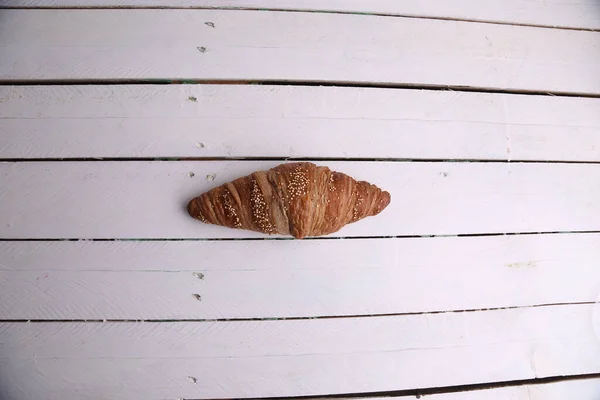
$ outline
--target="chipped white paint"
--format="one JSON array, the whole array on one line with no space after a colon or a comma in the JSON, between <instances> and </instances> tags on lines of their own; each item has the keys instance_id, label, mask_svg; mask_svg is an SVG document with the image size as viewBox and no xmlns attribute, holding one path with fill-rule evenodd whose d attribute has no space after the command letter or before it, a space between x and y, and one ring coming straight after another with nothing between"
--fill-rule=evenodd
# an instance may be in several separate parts
<instances>
[{"instance_id":1,"label":"chipped white paint","mask_svg":"<svg viewBox=\"0 0 600 400\"><path fill-rule=\"evenodd\" d=\"M375 13L394 15L487 21L493 22L596 29L600 28L599 0L560 1L556 0L533 1L529 0L355 0L0 0L0 6L35 7L142 7L203 7L226 8L246 7L250 8L340 12Z\"/></svg>"},{"instance_id":2,"label":"chipped white paint","mask_svg":"<svg viewBox=\"0 0 600 400\"><path fill-rule=\"evenodd\" d=\"M513 90L527 90L600 94L600 54L597 50L600 32L579 31L440 20L339 14L243 11L185 10L3 10L0 39L3 55L0 61L0 80L86 80L171 79L314 81L321 82L418 85L465 86Z\"/></svg>"},{"instance_id":3,"label":"chipped white paint","mask_svg":"<svg viewBox=\"0 0 600 400\"><path fill-rule=\"evenodd\" d=\"M98 398L98 394L110 399L225 398L312 395L393 390L490 382L600 372L600 344L589 328L592 305L579 305L476 312L384 317L277 321L129 323L6 323L0 325L4 344L2 352L3 380L10 383L9 393L22 400L36 399Z\"/></svg>"},{"instance_id":4,"label":"chipped white paint","mask_svg":"<svg viewBox=\"0 0 600 400\"><path fill-rule=\"evenodd\" d=\"M263 234L202 223L188 216L186 206L190 199L211 188L257 170L263 170L275 166L279 162L222 161L152 162L138 161L134 162L21 162L0 164L0 237L9 238L182 238L269 237ZM595 164L419 163L389 162L328 162L330 168L376 184L392 193L392 202L381 214L350 224L331 236L375 236L574 231L597 230L600 223L600 166ZM215 174L214 181L189 176L190 170L198 177Z\"/></svg>"},{"instance_id":5,"label":"chipped white paint","mask_svg":"<svg viewBox=\"0 0 600 400\"><path fill-rule=\"evenodd\" d=\"M600 255L600 235L589 234L484 237L286 241L90 242L0 242L0 319L190 319L300 317L339 315L362 315L493 308L576 302L594 302L600 294L600 271L597 266Z\"/></svg>"},{"instance_id":6,"label":"chipped white paint","mask_svg":"<svg viewBox=\"0 0 600 400\"><path fill-rule=\"evenodd\" d=\"M115 86L0 86L0 158L127 157L340 157L369 158L537 160L600 161L600 99L419 90L397 90L370 88L231 85L121 85ZM261 140L248 140L259 132ZM506 138L509 133L510 147Z\"/></svg>"}]
</instances>

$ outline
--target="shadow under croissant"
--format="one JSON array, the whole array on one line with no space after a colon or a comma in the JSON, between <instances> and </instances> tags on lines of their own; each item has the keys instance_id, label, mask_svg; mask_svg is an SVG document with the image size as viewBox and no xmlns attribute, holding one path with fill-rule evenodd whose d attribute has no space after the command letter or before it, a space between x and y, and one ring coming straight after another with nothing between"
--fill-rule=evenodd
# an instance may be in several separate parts
<instances>
[{"instance_id":1,"label":"shadow under croissant","mask_svg":"<svg viewBox=\"0 0 600 400\"><path fill-rule=\"evenodd\" d=\"M327 235L338 231L346 225L380 213L390 204L391 198L389 193L366 181L357 181L348 175L308 162L282 164L267 171L258 171L212 189L189 201L187 208L189 214L200 221L236 229L242 229L269 234L291 235L296 238L312 237Z\"/></svg>"}]
</instances>

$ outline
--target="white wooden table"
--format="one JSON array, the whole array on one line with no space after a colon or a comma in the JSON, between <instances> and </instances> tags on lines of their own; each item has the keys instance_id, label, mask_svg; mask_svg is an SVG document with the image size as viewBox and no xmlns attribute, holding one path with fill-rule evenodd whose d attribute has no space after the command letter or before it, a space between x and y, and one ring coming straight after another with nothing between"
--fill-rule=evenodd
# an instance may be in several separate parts
<instances>
[{"instance_id":1,"label":"white wooden table","mask_svg":"<svg viewBox=\"0 0 600 400\"><path fill-rule=\"evenodd\" d=\"M555 0L0 0L0 400L140 399L218 399L346 395L358 398L412 399L424 395L433 400L599 400L600 391L600 0L559 1ZM186 215L187 200L217 185L286 160L308 160L377 184L392 193L392 203L381 215L352 224L324 239L290 240L202 224Z\"/></svg>"}]
</instances>

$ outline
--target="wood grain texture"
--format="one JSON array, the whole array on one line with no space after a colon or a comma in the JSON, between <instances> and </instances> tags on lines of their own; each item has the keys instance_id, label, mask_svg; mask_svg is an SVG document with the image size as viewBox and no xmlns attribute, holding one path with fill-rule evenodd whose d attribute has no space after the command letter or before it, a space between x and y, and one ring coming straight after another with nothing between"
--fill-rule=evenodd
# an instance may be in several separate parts
<instances>
[{"instance_id":1,"label":"wood grain texture","mask_svg":"<svg viewBox=\"0 0 600 400\"><path fill-rule=\"evenodd\" d=\"M0 80L7 82L27 80L129 80L133 79L166 80L264 80L417 85L466 86L506 90L527 90L595 94L600 94L600 53L596 48L600 32L577 31L438 20L341 14L242 11L186 10L4 10L0 33L0 45L4 50L0 65Z\"/></svg>"},{"instance_id":2,"label":"wood grain texture","mask_svg":"<svg viewBox=\"0 0 600 400\"><path fill-rule=\"evenodd\" d=\"M484 237L278 241L102 242L0 242L0 319L216 319L388 314L525 306L555 303L594 302L600 295L600 272L596 266L600 255L600 234L563 234Z\"/></svg>"},{"instance_id":3,"label":"wood grain texture","mask_svg":"<svg viewBox=\"0 0 600 400\"><path fill-rule=\"evenodd\" d=\"M0 164L0 238L266 238L263 234L204 224L189 217L185 207L191 198L212 187L258 170L268 169L279 162L222 161L206 162L21 162ZM596 231L600 225L600 166L595 164L460 163L330 162L329 167L360 180L367 180L392 193L392 203L382 214L348 225L334 236L377 236L574 231Z\"/></svg>"},{"instance_id":4,"label":"wood grain texture","mask_svg":"<svg viewBox=\"0 0 600 400\"><path fill-rule=\"evenodd\" d=\"M228 398L308 395L396 390L523 379L600 372L600 341L590 326L596 308L588 305L413 316L246 322L98 323L6 323L0 325L2 342L2 376L11 394L20 399L62 399L75 397L85 399L100 397L121 399Z\"/></svg>"},{"instance_id":5,"label":"wood grain texture","mask_svg":"<svg viewBox=\"0 0 600 400\"><path fill-rule=\"evenodd\" d=\"M427 400L563 400L567 399L596 400L600 397L600 379L586 379L584 380L578 380L548 383L544 384L535 384L512 387L507 387L463 392L426 395ZM360 400L405 400L423 398L414 396L398 396L396 397L368 397L360 398Z\"/></svg>"},{"instance_id":6,"label":"wood grain texture","mask_svg":"<svg viewBox=\"0 0 600 400\"><path fill-rule=\"evenodd\" d=\"M341 12L374 13L423 17L464 19L479 21L489 21L505 23L526 24L592 29L600 29L600 2L596 0L582 0L571 2L553 0L545 1L511 0L454 0L450 1L428 0L371 0L367 2L360 0L201 0L176 0L172 1L160 0L0 0L0 7L127 7L205 7L228 8L244 7L265 9L269 8L295 10Z\"/></svg>"},{"instance_id":7,"label":"wood grain texture","mask_svg":"<svg viewBox=\"0 0 600 400\"><path fill-rule=\"evenodd\" d=\"M600 99L419 90L397 90L370 88L234 85L77 85L71 86L0 86L0 158L175 157L322 157L448 159L600 161ZM262 140L248 140L255 135Z\"/></svg>"}]
</instances>

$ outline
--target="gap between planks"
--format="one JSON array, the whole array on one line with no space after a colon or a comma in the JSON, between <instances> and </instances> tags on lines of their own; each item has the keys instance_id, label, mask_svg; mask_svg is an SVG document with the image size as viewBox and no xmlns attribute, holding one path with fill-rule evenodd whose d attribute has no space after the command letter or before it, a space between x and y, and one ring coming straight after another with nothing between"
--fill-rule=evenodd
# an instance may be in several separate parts
<instances>
[{"instance_id":1,"label":"gap between planks","mask_svg":"<svg viewBox=\"0 0 600 400\"><path fill-rule=\"evenodd\" d=\"M242 85L306 87L329 87L391 89L401 90L403 89L458 92L499 94L563 97L588 98L600 98L600 93L588 93L564 91L546 91L523 89L506 89L490 87L426 84L366 82L345 81L291 80L213 80L196 79L182 80L160 79L42 79L5 80L0 78L0 86L65 86L98 85L112 86L127 85Z\"/></svg>"},{"instance_id":2,"label":"gap between planks","mask_svg":"<svg viewBox=\"0 0 600 400\"><path fill-rule=\"evenodd\" d=\"M158 6L120 6L116 5L108 6L12 6L4 6L0 5L0 9L21 10L46 10L50 9L59 10L195 10L240 11L277 12L300 13L313 13L347 15L359 15L381 17L389 17L460 22L471 23L479 23L495 25L517 26L538 28L593 32L600 32L598 28L571 27L564 25L553 25L519 22L498 21L490 20L482 20L470 18L432 16L422 16L407 14L376 12L368 12L333 10L319 9L311 10L296 8L281 8L271 7L267 8L251 7L221 6L212 7L210 6L176 6L172 5Z\"/></svg>"},{"instance_id":3,"label":"gap between planks","mask_svg":"<svg viewBox=\"0 0 600 400\"><path fill-rule=\"evenodd\" d=\"M600 373L591 373L589 374L567 375L562 375L540 378L505 381L438 387L392 391L361 393L333 394L327 395L305 396L281 397L268 397L244 398L244 400L273 400L296 399L300 400L337 399L359 399L386 398L389 400L394 400L391 398L413 396L417 399L426 396L466 392L472 392L509 387L516 387L528 385L537 385L562 382L582 381L600 378ZM190 398L180 400L214 400L212 399L194 399ZM218 399L221 400L234 400L232 399Z\"/></svg>"},{"instance_id":4,"label":"gap between planks","mask_svg":"<svg viewBox=\"0 0 600 400\"><path fill-rule=\"evenodd\" d=\"M345 319L368 318L395 317L423 315L450 314L496 311L507 310L540 308L551 307L562 307L584 305L595 305L600 304L600 302L588 301L582 302L552 303L521 306L496 307L476 309L448 310L439 310L419 312L388 313L363 315L359 314L355 315L328 315L304 317L271 317L249 318L225 318L187 319L183 318L175 319L0 319L0 323L135 323L139 322L158 323L188 323L192 322L196 323L211 322L246 322L269 321L290 321L313 320Z\"/></svg>"},{"instance_id":5,"label":"gap between planks","mask_svg":"<svg viewBox=\"0 0 600 400\"><path fill-rule=\"evenodd\" d=\"M538 160L516 159L476 159L464 158L434 159L428 158L410 159L406 158L364 157L264 157L247 156L217 157L178 157L161 156L157 157L52 157L46 158L42 157L38 158L0 158L0 162L102 162L106 162L119 161L123 162L140 161L144 162L153 161L169 162L184 161L251 161L312 162L383 162L406 163L485 163L516 164L600 164L600 161L574 160Z\"/></svg>"},{"instance_id":6,"label":"gap between planks","mask_svg":"<svg viewBox=\"0 0 600 400\"><path fill-rule=\"evenodd\" d=\"M308 240L342 240L365 239L419 239L453 237L481 237L504 236L533 235L543 235L600 234L600 231L592 230L585 230L581 231L550 231L528 232L498 232L488 233L458 234L406 235L376 236L335 236L309 237L302 239L297 239L290 237L237 237L193 238L87 238L0 238L0 241L11 242L25 242L29 241L36 242L69 241L128 241L132 242L141 241L237 241L277 241Z\"/></svg>"}]
</instances>

